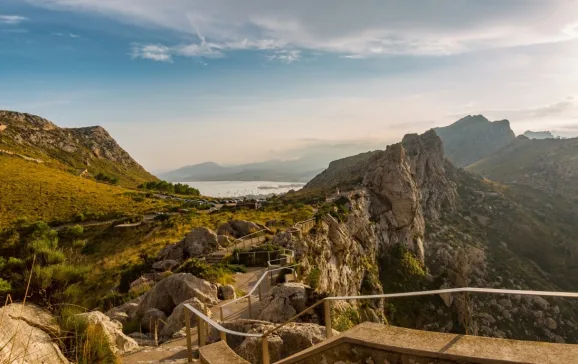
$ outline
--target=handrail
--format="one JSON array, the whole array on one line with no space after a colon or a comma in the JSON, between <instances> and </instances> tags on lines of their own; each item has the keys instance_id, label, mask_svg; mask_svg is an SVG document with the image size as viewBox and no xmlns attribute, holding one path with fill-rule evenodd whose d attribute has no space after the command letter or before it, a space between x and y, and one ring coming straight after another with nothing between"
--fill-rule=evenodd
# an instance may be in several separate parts
<instances>
[{"instance_id":1,"label":"handrail","mask_svg":"<svg viewBox=\"0 0 578 364\"><path fill-rule=\"evenodd\" d=\"M184 306L213 327L221 332L225 332L225 333L238 336L253 337L262 337L262 334L255 334L239 332L230 330L225 328L218 323L214 321L203 313L187 303Z\"/></svg>"},{"instance_id":2,"label":"handrail","mask_svg":"<svg viewBox=\"0 0 578 364\"><path fill-rule=\"evenodd\" d=\"M269 274L273 272L289 268L292 268L301 264L298 263L290 266L286 266L274 269L268 270L265 271L250 291L245 295L234 300L232 300L221 305L220 307L224 307L233 303L241 300L248 297L248 296L252 296L252 293L257 289L259 285L267 276Z\"/></svg>"},{"instance_id":3,"label":"handrail","mask_svg":"<svg viewBox=\"0 0 578 364\"><path fill-rule=\"evenodd\" d=\"M259 230L250 234L248 234L237 239L234 240L244 240L245 238L252 237L252 236L265 231L269 231L266 229L263 229Z\"/></svg>"}]
</instances>

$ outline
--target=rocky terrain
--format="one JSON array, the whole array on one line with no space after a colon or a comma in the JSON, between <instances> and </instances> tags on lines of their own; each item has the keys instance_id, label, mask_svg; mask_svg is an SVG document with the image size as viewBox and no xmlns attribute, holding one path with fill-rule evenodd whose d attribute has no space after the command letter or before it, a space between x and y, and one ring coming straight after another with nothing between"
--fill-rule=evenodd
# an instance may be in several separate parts
<instances>
[{"instance_id":1,"label":"rocky terrain","mask_svg":"<svg viewBox=\"0 0 578 364\"><path fill-rule=\"evenodd\" d=\"M3 130L0 134L0 149L30 158L41 161L50 166L65 170L77 175L95 176L100 173L117 178L122 185L135 186L145 181L156 180L156 178L149 173L141 166L123 149L116 142L105 129L99 126L78 128L60 128L53 123L40 117L24 113L0 110L0 122Z\"/></svg>"},{"instance_id":2,"label":"rocky terrain","mask_svg":"<svg viewBox=\"0 0 578 364\"><path fill-rule=\"evenodd\" d=\"M578 186L576 182L578 175L578 138L566 139L530 139L524 136L519 136L515 141L486 158L467 167L468 171L474 172L493 180L503 183L528 186L550 194L554 194L573 199L578 198Z\"/></svg>"},{"instance_id":3,"label":"rocky terrain","mask_svg":"<svg viewBox=\"0 0 578 364\"><path fill-rule=\"evenodd\" d=\"M482 159L488 156L494 152L507 145L515 139L515 135L511 128L508 120L503 120L491 122L482 115L469 115L446 127L435 128L436 133L438 134L443 142L445 155L456 167L465 167Z\"/></svg>"},{"instance_id":4,"label":"rocky terrain","mask_svg":"<svg viewBox=\"0 0 578 364\"><path fill-rule=\"evenodd\" d=\"M279 237L278 242L294 248L304 263L305 274L315 278L314 286L319 293L345 295L378 292L393 292L468 286L520 289L571 290L578 278L573 272L576 265L577 216L572 206L562 199L554 201L537 191L509 188L487 181L456 168L444 158L441 140L433 130L421 136L409 135L400 144L394 145L368 159L355 188L330 204L329 214L321 217L315 233L300 239L293 236ZM466 332L489 336L574 343L578 341L577 321L578 307L575 302L516 296L497 297L476 295L397 300L352 305L358 316L350 314L352 308L345 305L339 309L348 316L343 321L351 323L366 319L381 321L380 313L384 311L386 319L398 325L439 331ZM348 180L318 182L314 179L310 185L314 187L351 185ZM336 170L326 172L342 178L343 174Z\"/></svg>"}]
</instances>

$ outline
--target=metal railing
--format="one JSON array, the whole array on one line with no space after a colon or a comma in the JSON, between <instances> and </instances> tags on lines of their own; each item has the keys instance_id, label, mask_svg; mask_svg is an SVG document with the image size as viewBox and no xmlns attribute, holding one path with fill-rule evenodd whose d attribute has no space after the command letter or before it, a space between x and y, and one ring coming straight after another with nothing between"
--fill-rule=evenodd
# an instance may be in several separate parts
<instances>
[{"instance_id":1,"label":"metal railing","mask_svg":"<svg viewBox=\"0 0 578 364\"><path fill-rule=\"evenodd\" d=\"M247 337L259 337L262 341L262 360L263 364L270 364L268 345L268 337L280 329L322 304L324 304L324 318L326 329L326 338L331 338L333 334L331 316L331 301L344 300L351 300L382 299L423 296L444 294L473 293L537 296L556 297L563 297L578 298L578 293L568 292L535 291L523 290L493 289L464 287L462 288L456 288L436 290L398 293L358 296L341 296L327 297L317 302L291 318L284 323L280 324L269 330L261 334L250 334L226 329L193 307L187 304L184 306L197 315L199 333L203 332L207 331L209 325L216 329L220 334L221 340L226 340L226 334ZM192 362L192 346L190 332L189 312L185 309L185 315L187 335L187 341L189 356L189 362ZM200 333L199 336L199 347L206 344L206 335Z\"/></svg>"}]
</instances>

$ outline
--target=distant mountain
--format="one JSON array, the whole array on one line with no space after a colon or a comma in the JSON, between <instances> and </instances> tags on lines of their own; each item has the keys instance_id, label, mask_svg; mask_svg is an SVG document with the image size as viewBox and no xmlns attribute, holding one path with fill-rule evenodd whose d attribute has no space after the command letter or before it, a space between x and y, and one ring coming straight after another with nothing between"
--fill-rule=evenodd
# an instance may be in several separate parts
<instances>
[{"instance_id":1,"label":"distant mountain","mask_svg":"<svg viewBox=\"0 0 578 364\"><path fill-rule=\"evenodd\" d=\"M549 131L538 131L536 132L528 130L523 135L530 139L550 139L557 138Z\"/></svg>"},{"instance_id":2,"label":"distant mountain","mask_svg":"<svg viewBox=\"0 0 578 364\"><path fill-rule=\"evenodd\" d=\"M509 184L516 184L529 186L543 191L550 194L557 194L572 199L578 198L578 153L578 138L568 139L530 139L524 136L519 136L515 141L488 157L467 167L468 171L475 172L493 180Z\"/></svg>"},{"instance_id":3,"label":"distant mountain","mask_svg":"<svg viewBox=\"0 0 578 364\"><path fill-rule=\"evenodd\" d=\"M208 162L184 167L159 175L163 179L174 182L197 181L268 181L291 182L306 182L324 169L328 162L311 157L307 157L290 161L276 160L272 160L256 163L231 166L222 166L213 162Z\"/></svg>"},{"instance_id":4,"label":"distant mountain","mask_svg":"<svg viewBox=\"0 0 578 364\"><path fill-rule=\"evenodd\" d=\"M477 115L473 116L469 115L448 126L434 129L443 141L445 155L455 165L459 167L465 167L482 159L490 155L494 152L507 145L515 139L515 135L511 128L508 120L503 120L491 122L482 115Z\"/></svg>"},{"instance_id":5,"label":"distant mountain","mask_svg":"<svg viewBox=\"0 0 578 364\"><path fill-rule=\"evenodd\" d=\"M85 177L95 176L100 173L117 178L120 184L133 187L145 181L158 180L139 164L123 149L115 141L104 128L97 126L78 128L61 128L46 119L30 114L0 110L0 130L0 150L40 161L50 167L57 168L78 175L82 172Z\"/></svg>"}]
</instances>

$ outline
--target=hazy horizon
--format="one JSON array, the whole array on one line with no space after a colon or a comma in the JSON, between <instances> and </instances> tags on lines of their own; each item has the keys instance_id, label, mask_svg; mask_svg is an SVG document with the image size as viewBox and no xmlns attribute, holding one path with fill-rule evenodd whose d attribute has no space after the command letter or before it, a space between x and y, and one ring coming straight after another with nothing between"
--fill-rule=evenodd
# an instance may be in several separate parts
<instances>
[{"instance_id":1,"label":"hazy horizon","mask_svg":"<svg viewBox=\"0 0 578 364\"><path fill-rule=\"evenodd\" d=\"M0 16L0 69L0 83L10 86L0 89L0 108L37 114L65 127L101 125L144 167L156 173L208 161L224 164L240 164L276 159L296 159L312 153L349 155L384 147L401 139L405 133L421 133L433 127L445 126L468 114L482 114L491 120L509 119L516 135L528 130L552 130L562 136L578 136L578 3L566 1L476 1L423 3L415 1L352 2L319 0L314 2L227 1L143 0L106 1L102 0L3 0Z\"/></svg>"}]
</instances>

